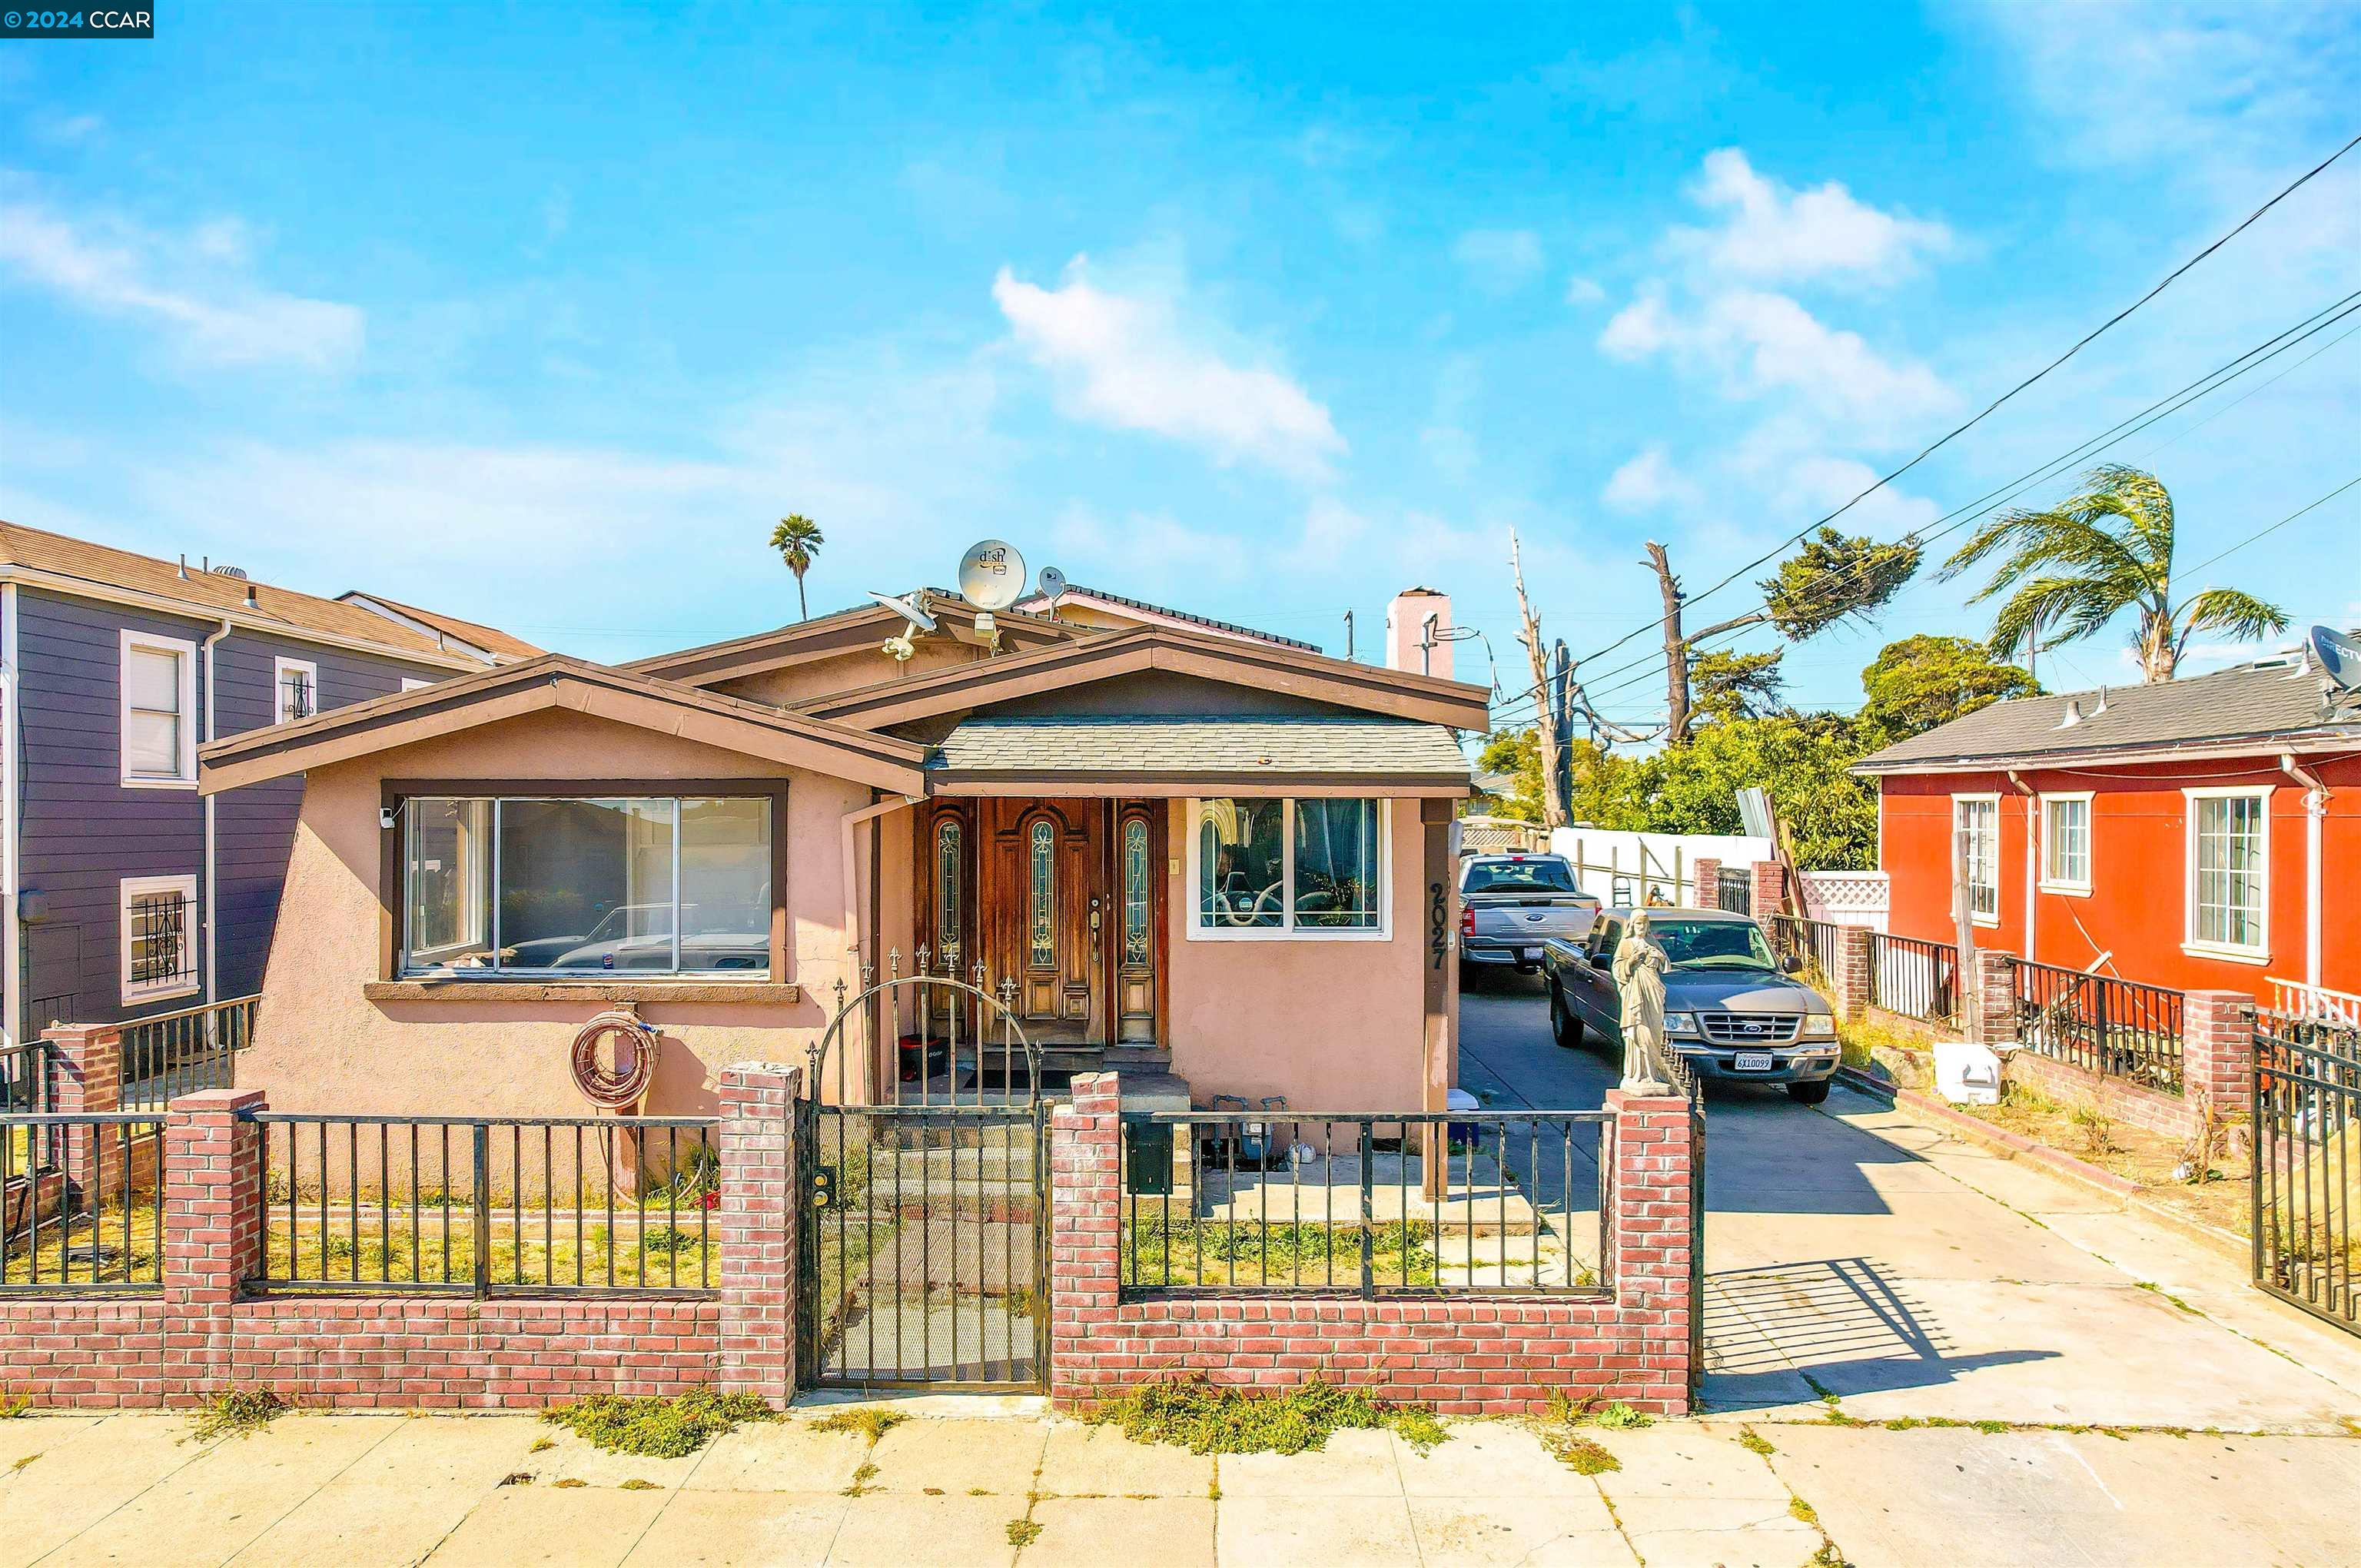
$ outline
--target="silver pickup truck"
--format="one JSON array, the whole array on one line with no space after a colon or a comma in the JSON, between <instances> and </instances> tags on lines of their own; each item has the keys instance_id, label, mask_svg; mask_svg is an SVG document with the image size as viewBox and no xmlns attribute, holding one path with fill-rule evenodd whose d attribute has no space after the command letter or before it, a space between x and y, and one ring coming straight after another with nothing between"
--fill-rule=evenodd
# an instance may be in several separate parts
<instances>
[{"instance_id":1,"label":"silver pickup truck","mask_svg":"<svg viewBox=\"0 0 2361 1568\"><path fill-rule=\"evenodd\" d=\"M1552 938L1579 938L1591 928L1601 901L1578 890L1571 867L1564 856L1511 852L1466 856L1460 870L1462 965L1514 965L1521 972L1531 973L1540 967L1543 943Z\"/></svg>"},{"instance_id":2,"label":"silver pickup truck","mask_svg":"<svg viewBox=\"0 0 2361 1568\"><path fill-rule=\"evenodd\" d=\"M1666 1046L1702 1078L1783 1084L1791 1097L1806 1105L1825 1102L1840 1056L1832 1009L1819 992L1790 974L1752 918L1723 912L1680 908L1651 908L1651 929L1666 954ZM1558 1044L1572 1048L1592 1035L1603 1048L1620 1055L1620 1000L1611 974L1614 952L1634 911L1625 905L1604 908L1586 938L1546 942L1543 953L1552 1030Z\"/></svg>"}]
</instances>

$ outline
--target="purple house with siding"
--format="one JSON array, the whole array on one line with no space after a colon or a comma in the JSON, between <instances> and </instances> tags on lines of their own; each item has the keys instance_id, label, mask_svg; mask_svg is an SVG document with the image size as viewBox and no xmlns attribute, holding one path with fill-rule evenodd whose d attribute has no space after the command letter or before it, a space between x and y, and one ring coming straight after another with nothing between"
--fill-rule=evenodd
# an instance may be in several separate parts
<instances>
[{"instance_id":1,"label":"purple house with siding","mask_svg":"<svg viewBox=\"0 0 2361 1568\"><path fill-rule=\"evenodd\" d=\"M0 521L0 1031L13 1046L57 1021L116 1022L258 991L303 790L300 776L204 798L197 791L197 749L205 742L505 663L539 652L492 630L357 592L335 600L252 581L232 567L162 560Z\"/></svg>"}]
</instances>

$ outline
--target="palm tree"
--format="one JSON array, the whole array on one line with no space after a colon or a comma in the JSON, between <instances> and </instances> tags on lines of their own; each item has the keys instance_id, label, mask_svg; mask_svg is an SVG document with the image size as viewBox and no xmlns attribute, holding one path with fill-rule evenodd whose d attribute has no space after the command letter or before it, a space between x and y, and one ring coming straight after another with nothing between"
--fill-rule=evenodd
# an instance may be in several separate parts
<instances>
[{"instance_id":1,"label":"palm tree","mask_svg":"<svg viewBox=\"0 0 2361 1568\"><path fill-rule=\"evenodd\" d=\"M791 514L780 521L770 535L769 544L780 553L783 560L795 576L798 595L799 620L807 618L807 606L805 597L804 579L818 551L825 542L821 529L815 521L800 514Z\"/></svg>"},{"instance_id":2,"label":"palm tree","mask_svg":"<svg viewBox=\"0 0 2361 1568\"><path fill-rule=\"evenodd\" d=\"M2127 466L2106 464L2083 476L2081 490L2055 510L2011 511L1989 521L1949 560L1940 576L1947 581L1998 552L2001 557L1993 578L1970 603L2005 593L1990 641L1995 655L2009 659L2036 641L2048 648L2089 636L2126 608L2137 609L2137 627L2131 641L2147 683L2169 681L2192 636L2212 630L2246 641L2288 627L2289 618L2279 608L2237 589L2207 588L2175 605L2169 595L2176 525L2171 497L2154 475Z\"/></svg>"}]
</instances>

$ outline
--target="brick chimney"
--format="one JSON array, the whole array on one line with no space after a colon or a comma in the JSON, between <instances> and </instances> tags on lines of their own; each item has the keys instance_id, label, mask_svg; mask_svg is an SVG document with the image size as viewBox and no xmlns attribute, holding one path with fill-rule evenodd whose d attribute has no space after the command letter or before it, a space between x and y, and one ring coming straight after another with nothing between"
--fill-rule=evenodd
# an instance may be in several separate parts
<instances>
[{"instance_id":1,"label":"brick chimney","mask_svg":"<svg viewBox=\"0 0 2361 1568\"><path fill-rule=\"evenodd\" d=\"M1453 626L1449 596L1429 587L1414 587L1397 594L1389 605L1385 662L1388 668L1449 678L1453 675L1452 643L1442 638Z\"/></svg>"}]
</instances>

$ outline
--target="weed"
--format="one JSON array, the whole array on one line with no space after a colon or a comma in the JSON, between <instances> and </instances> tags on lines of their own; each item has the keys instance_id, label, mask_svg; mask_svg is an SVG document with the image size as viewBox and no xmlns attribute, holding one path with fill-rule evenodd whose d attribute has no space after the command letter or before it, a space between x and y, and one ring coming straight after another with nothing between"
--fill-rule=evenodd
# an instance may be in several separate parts
<instances>
[{"instance_id":1,"label":"weed","mask_svg":"<svg viewBox=\"0 0 2361 1568\"><path fill-rule=\"evenodd\" d=\"M852 1498L865 1495L869 1489L866 1483L878 1474L878 1467L873 1464L864 1462L854 1473L850 1484L840 1494Z\"/></svg>"},{"instance_id":2,"label":"weed","mask_svg":"<svg viewBox=\"0 0 2361 1568\"><path fill-rule=\"evenodd\" d=\"M2069 1113L2069 1121L2082 1132L2086 1153L2095 1156L2102 1156L2117 1151L2112 1136L2113 1120L2091 1103L2074 1105Z\"/></svg>"},{"instance_id":3,"label":"weed","mask_svg":"<svg viewBox=\"0 0 2361 1568\"><path fill-rule=\"evenodd\" d=\"M941 1496L946 1495L943 1488L936 1487L922 1487L922 1494L929 1496Z\"/></svg>"},{"instance_id":4,"label":"weed","mask_svg":"<svg viewBox=\"0 0 2361 1568\"><path fill-rule=\"evenodd\" d=\"M838 1410L814 1423L814 1430L825 1432L853 1432L865 1435L873 1446L887 1431L908 1419L906 1414L872 1407L851 1407Z\"/></svg>"},{"instance_id":5,"label":"weed","mask_svg":"<svg viewBox=\"0 0 2361 1568\"><path fill-rule=\"evenodd\" d=\"M40 1457L40 1453L37 1453L21 1456L11 1464L11 1473L22 1471Z\"/></svg>"},{"instance_id":6,"label":"weed","mask_svg":"<svg viewBox=\"0 0 2361 1568\"><path fill-rule=\"evenodd\" d=\"M290 1408L271 1391L228 1389L214 1396L202 1406L192 1423L192 1434L201 1442L233 1435L244 1436L263 1429Z\"/></svg>"},{"instance_id":7,"label":"weed","mask_svg":"<svg viewBox=\"0 0 2361 1568\"><path fill-rule=\"evenodd\" d=\"M667 1255L701 1244L698 1237L675 1227L664 1226L648 1231L641 1240L643 1247L648 1253Z\"/></svg>"},{"instance_id":8,"label":"weed","mask_svg":"<svg viewBox=\"0 0 2361 1568\"><path fill-rule=\"evenodd\" d=\"M521 1472L513 1472L504 1476L497 1485L501 1487L532 1486L536 1478L532 1473Z\"/></svg>"},{"instance_id":9,"label":"weed","mask_svg":"<svg viewBox=\"0 0 2361 1568\"><path fill-rule=\"evenodd\" d=\"M31 1409L32 1400L29 1395L10 1396L0 1394L0 1420L15 1420L27 1416Z\"/></svg>"},{"instance_id":10,"label":"weed","mask_svg":"<svg viewBox=\"0 0 2361 1568\"><path fill-rule=\"evenodd\" d=\"M742 1422L773 1420L778 1417L761 1398L749 1395L720 1395L701 1388L673 1398L592 1395L574 1404L545 1410L543 1420L567 1429L605 1451L656 1457L683 1457Z\"/></svg>"},{"instance_id":11,"label":"weed","mask_svg":"<svg viewBox=\"0 0 2361 1568\"><path fill-rule=\"evenodd\" d=\"M1775 1447L1767 1440L1762 1437L1751 1428L1741 1429L1739 1440L1741 1446L1751 1453L1766 1458L1776 1453Z\"/></svg>"},{"instance_id":12,"label":"weed","mask_svg":"<svg viewBox=\"0 0 2361 1568\"><path fill-rule=\"evenodd\" d=\"M536 1439L528 1450L529 1453L539 1453L556 1447L555 1440L544 1435Z\"/></svg>"},{"instance_id":13,"label":"weed","mask_svg":"<svg viewBox=\"0 0 2361 1568\"><path fill-rule=\"evenodd\" d=\"M1931 1423L1923 1419L1913 1417L1906 1417L1890 1420L1883 1423L1884 1430L1891 1431L1899 1431L1912 1430L1927 1426Z\"/></svg>"},{"instance_id":14,"label":"weed","mask_svg":"<svg viewBox=\"0 0 2361 1568\"><path fill-rule=\"evenodd\" d=\"M1790 1516L1799 1521L1817 1528L1819 1521L1816 1511L1812 1506L1799 1497L1791 1495L1788 1508Z\"/></svg>"},{"instance_id":15,"label":"weed","mask_svg":"<svg viewBox=\"0 0 2361 1568\"><path fill-rule=\"evenodd\" d=\"M1555 1457L1568 1468L1582 1475L1590 1476L1620 1470L1620 1459L1601 1444L1576 1431L1561 1431L1556 1432L1543 1431L1543 1441Z\"/></svg>"},{"instance_id":16,"label":"weed","mask_svg":"<svg viewBox=\"0 0 2361 1568\"><path fill-rule=\"evenodd\" d=\"M2204 1316L2202 1312L2176 1295L2163 1289L2156 1281L2138 1281L2136 1288L2156 1294L2184 1313L2194 1316Z\"/></svg>"},{"instance_id":17,"label":"weed","mask_svg":"<svg viewBox=\"0 0 2361 1568\"><path fill-rule=\"evenodd\" d=\"M1005 1534L1008 1543L1020 1548L1029 1545L1040 1536L1044 1528L1039 1522L1021 1519L1009 1521L1006 1527Z\"/></svg>"},{"instance_id":18,"label":"weed","mask_svg":"<svg viewBox=\"0 0 2361 1568\"><path fill-rule=\"evenodd\" d=\"M988 1488L978 1486L969 1488L967 1496L974 1497L982 1497L991 1495Z\"/></svg>"},{"instance_id":19,"label":"weed","mask_svg":"<svg viewBox=\"0 0 2361 1568\"><path fill-rule=\"evenodd\" d=\"M1845 1561L1833 1541L1824 1539L1820 1547L1807 1562L1806 1568L1849 1568Z\"/></svg>"},{"instance_id":20,"label":"weed","mask_svg":"<svg viewBox=\"0 0 2361 1568\"><path fill-rule=\"evenodd\" d=\"M656 1483L639 1478L629 1478L620 1484L620 1490L639 1491L659 1489Z\"/></svg>"},{"instance_id":21,"label":"weed","mask_svg":"<svg viewBox=\"0 0 2361 1568\"><path fill-rule=\"evenodd\" d=\"M588 1483L583 1479L576 1477L566 1477L554 1483L555 1487L560 1489L578 1488L587 1486Z\"/></svg>"},{"instance_id":22,"label":"weed","mask_svg":"<svg viewBox=\"0 0 2361 1568\"><path fill-rule=\"evenodd\" d=\"M1391 1422L1394 1431L1417 1453L1423 1453L1445 1441L1447 1434L1440 1420L1430 1411L1422 1408L1410 1407L1394 1411Z\"/></svg>"},{"instance_id":23,"label":"weed","mask_svg":"<svg viewBox=\"0 0 2361 1568\"><path fill-rule=\"evenodd\" d=\"M1990 1435L2004 1433L2009 1430L2009 1422L1993 1420L1980 1420L1971 1423L1979 1432Z\"/></svg>"},{"instance_id":24,"label":"weed","mask_svg":"<svg viewBox=\"0 0 2361 1568\"><path fill-rule=\"evenodd\" d=\"M1412 1407L1387 1407L1359 1390L1337 1388L1315 1379L1283 1394L1257 1397L1235 1388L1215 1388L1195 1378L1147 1385L1102 1406L1090 1419L1117 1425L1134 1441L1173 1443L1197 1453L1293 1453L1322 1449L1333 1431L1392 1427L1422 1449L1440 1438L1440 1428L1431 1412Z\"/></svg>"},{"instance_id":25,"label":"weed","mask_svg":"<svg viewBox=\"0 0 2361 1568\"><path fill-rule=\"evenodd\" d=\"M1596 1419L1598 1426L1616 1431L1642 1429L1653 1425L1653 1418L1636 1410L1623 1401L1614 1401L1598 1413Z\"/></svg>"}]
</instances>

